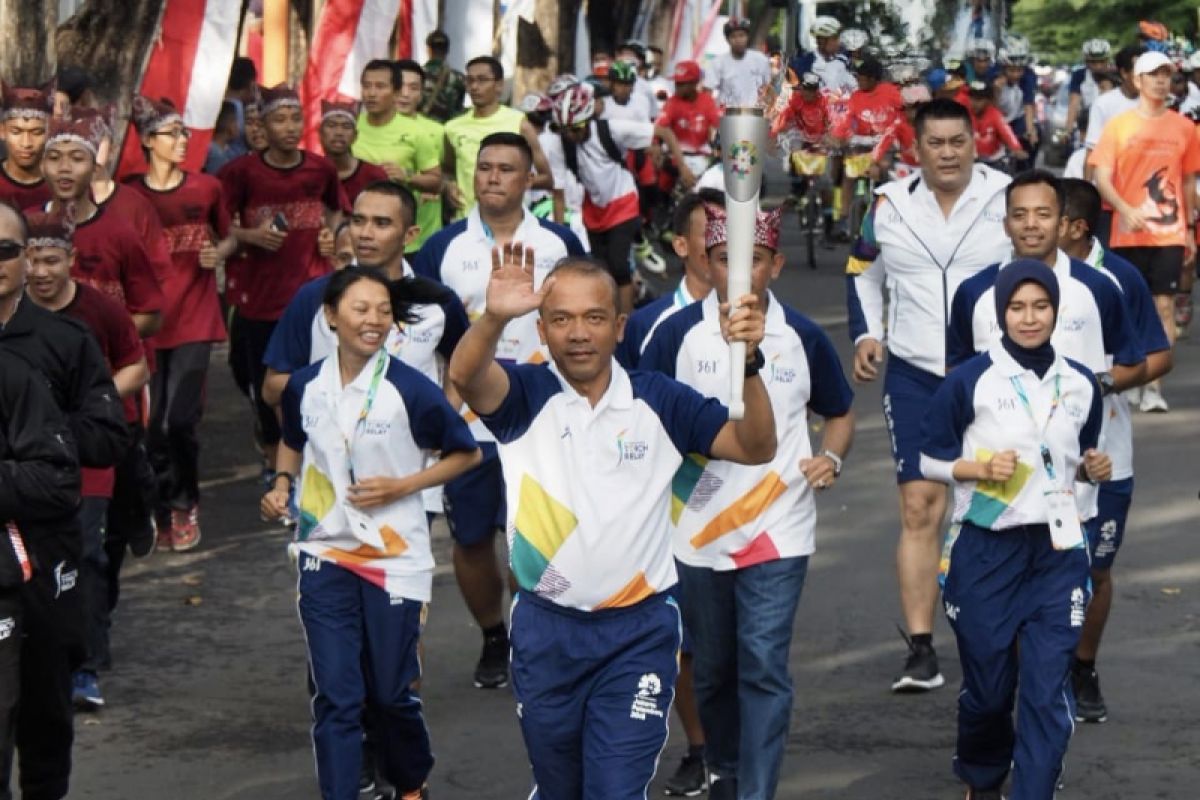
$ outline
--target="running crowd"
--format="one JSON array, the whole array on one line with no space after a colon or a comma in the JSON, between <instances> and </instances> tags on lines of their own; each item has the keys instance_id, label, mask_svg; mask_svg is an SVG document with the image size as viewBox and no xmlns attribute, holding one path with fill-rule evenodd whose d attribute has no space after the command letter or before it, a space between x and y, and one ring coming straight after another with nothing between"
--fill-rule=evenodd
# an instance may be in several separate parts
<instances>
[{"instance_id":1,"label":"running crowd","mask_svg":"<svg viewBox=\"0 0 1200 800\"><path fill-rule=\"evenodd\" d=\"M54 91L4 86L0 201L0 797L8 797L16 757L22 798L63 798L68 792L74 709L98 710L123 557L200 545L199 432L212 347L228 338L229 367L249 403L264 462L261 517L291 525L321 796L424 798L434 758L420 700L421 638L432 587L431 522L443 514L453 539L453 573L482 637L475 687L512 687L538 799L645 797L676 708L689 743L666 793L752 799L775 797L792 712L789 647L817 524L814 495L836 486L854 438L853 391L827 333L771 291L784 266L781 209L757 213L750 294L731 298L717 126L723 107L763 104L787 162L806 145L866 151L877 183L845 268L855 383L881 380L901 506L897 567L909 654L891 689L919 693L944 685L931 633L939 601L957 639L963 674L954 767L970 798L1053 798L1074 723L1108 718L1095 667L1133 489L1131 407L1166 412L1159 381L1171 368L1177 298L1194 273L1200 140L1193 122L1170 107L1178 63L1142 42L1120 50L1107 94L1109 44L1086 42L1071 125L1089 111L1085 180L1036 170L1028 45L1010 36L997 61L982 43L954 70L893 62L899 89L863 34L820 16L812 27L818 49L782 66L750 47L746 20L724 26L731 50L706 71L688 60L661 76L662 54L629 42L582 80L567 74L514 108L503 104L504 69L488 55L451 70L443 32L428 37L429 62L371 60L361 71L362 103L321 103L320 155L301 149L304 109L290 86L257 87L252 63L236 61L204 173L183 170L191 133L170 103L138 96L132 115L146 170L117 180L107 171L114 137L84 72L64 70ZM677 288L657 300L641 296L637 271L663 272L653 239L665 232L684 269ZM729 419L730 374L745 372L744 418ZM998 146L1016 157L1015 177L993 167ZM506 531L509 570L499 568L495 537ZM809 414L825 419L817 445L808 436ZM731 364L730 342L745 343L746 361ZM909 169L885 182L895 160Z\"/></svg>"}]
</instances>

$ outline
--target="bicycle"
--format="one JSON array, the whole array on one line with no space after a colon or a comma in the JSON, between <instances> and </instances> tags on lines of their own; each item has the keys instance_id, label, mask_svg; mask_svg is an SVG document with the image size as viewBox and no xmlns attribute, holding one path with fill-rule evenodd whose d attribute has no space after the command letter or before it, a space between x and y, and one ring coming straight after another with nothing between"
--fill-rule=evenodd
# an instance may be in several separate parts
<instances>
[{"instance_id":1,"label":"bicycle","mask_svg":"<svg viewBox=\"0 0 1200 800\"><path fill-rule=\"evenodd\" d=\"M863 221L870 210L875 183L871 175L873 165L872 150L861 144L853 143L844 158L843 165L845 176L852 181L852 196L848 214L848 230L852 240L860 231Z\"/></svg>"},{"instance_id":2,"label":"bicycle","mask_svg":"<svg viewBox=\"0 0 1200 800\"><path fill-rule=\"evenodd\" d=\"M829 156L822 151L811 149L798 149L790 153L789 161L793 177L798 179L798 191L794 193L800 228L804 234L809 268L815 270L817 266L816 253L817 236L824 237L825 233L824 203L823 196L829 165Z\"/></svg>"}]
</instances>

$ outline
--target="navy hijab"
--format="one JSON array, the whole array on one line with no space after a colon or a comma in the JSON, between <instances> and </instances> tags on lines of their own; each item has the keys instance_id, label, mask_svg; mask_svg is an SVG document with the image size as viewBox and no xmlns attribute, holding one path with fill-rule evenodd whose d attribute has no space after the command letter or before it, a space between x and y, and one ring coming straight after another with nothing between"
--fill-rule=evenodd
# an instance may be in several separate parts
<instances>
[{"instance_id":1,"label":"navy hijab","mask_svg":"<svg viewBox=\"0 0 1200 800\"><path fill-rule=\"evenodd\" d=\"M1060 297L1058 281L1052 269L1043 262L1035 259L1022 258L1005 265L999 270L994 289L997 319L1002 332L1001 345L1021 367L1034 371L1039 378L1043 377L1054 361L1055 353L1049 339L1037 348L1026 348L1019 345L1009 336L1005 321L1007 308L1012 296L1023 283L1032 282L1041 286L1048 294L1057 321Z\"/></svg>"}]
</instances>

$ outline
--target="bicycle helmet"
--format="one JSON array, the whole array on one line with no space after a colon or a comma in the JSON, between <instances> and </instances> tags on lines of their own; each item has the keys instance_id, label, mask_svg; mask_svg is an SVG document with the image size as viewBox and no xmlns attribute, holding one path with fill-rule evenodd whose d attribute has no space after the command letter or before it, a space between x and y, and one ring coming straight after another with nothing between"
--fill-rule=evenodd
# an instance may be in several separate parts
<instances>
[{"instance_id":1,"label":"bicycle helmet","mask_svg":"<svg viewBox=\"0 0 1200 800\"><path fill-rule=\"evenodd\" d=\"M863 30L855 28L848 28L841 33L841 42L844 48L850 52L855 52L860 50L868 44L869 38L868 34Z\"/></svg>"},{"instance_id":2,"label":"bicycle helmet","mask_svg":"<svg viewBox=\"0 0 1200 800\"><path fill-rule=\"evenodd\" d=\"M546 92L547 97L553 100L574 86L580 83L579 78L573 74L565 73L567 74L561 74L552 80Z\"/></svg>"},{"instance_id":3,"label":"bicycle helmet","mask_svg":"<svg viewBox=\"0 0 1200 800\"><path fill-rule=\"evenodd\" d=\"M1166 26L1159 22L1147 20L1143 20L1138 23L1139 34L1149 40L1159 42L1165 42L1169 37L1169 32Z\"/></svg>"},{"instance_id":4,"label":"bicycle helmet","mask_svg":"<svg viewBox=\"0 0 1200 800\"><path fill-rule=\"evenodd\" d=\"M724 36L728 39L735 31L743 31L750 34L752 26L750 19L744 18L730 17L726 22L723 28Z\"/></svg>"},{"instance_id":5,"label":"bicycle helmet","mask_svg":"<svg viewBox=\"0 0 1200 800\"><path fill-rule=\"evenodd\" d=\"M995 57L996 49L994 43L987 39L979 38L975 38L968 42L967 53L970 57L992 59Z\"/></svg>"},{"instance_id":6,"label":"bicycle helmet","mask_svg":"<svg viewBox=\"0 0 1200 800\"><path fill-rule=\"evenodd\" d=\"M1082 46L1082 53L1085 60L1107 60L1111 52L1111 45L1107 40L1099 38L1094 38L1086 41Z\"/></svg>"},{"instance_id":7,"label":"bicycle helmet","mask_svg":"<svg viewBox=\"0 0 1200 800\"><path fill-rule=\"evenodd\" d=\"M589 83L576 83L561 94L553 98L552 119L560 127L572 127L588 121L594 116L595 108L595 90Z\"/></svg>"},{"instance_id":8,"label":"bicycle helmet","mask_svg":"<svg viewBox=\"0 0 1200 800\"><path fill-rule=\"evenodd\" d=\"M1027 42L1020 40L1013 40L1008 43L1008 46L1000 49L996 60L1003 65L1025 66L1031 64L1033 60Z\"/></svg>"},{"instance_id":9,"label":"bicycle helmet","mask_svg":"<svg viewBox=\"0 0 1200 800\"><path fill-rule=\"evenodd\" d=\"M821 85L821 79L816 73L810 72L805 72L798 80L798 84L801 88L810 89L819 89Z\"/></svg>"},{"instance_id":10,"label":"bicycle helmet","mask_svg":"<svg viewBox=\"0 0 1200 800\"><path fill-rule=\"evenodd\" d=\"M616 61L610 67L608 75L609 79L614 82L625 83L635 83L637 80L637 72L633 66L622 61Z\"/></svg>"},{"instance_id":11,"label":"bicycle helmet","mask_svg":"<svg viewBox=\"0 0 1200 800\"><path fill-rule=\"evenodd\" d=\"M815 38L826 38L837 36L841 30L841 24L836 18L829 16L819 16L814 19L809 29L809 33Z\"/></svg>"},{"instance_id":12,"label":"bicycle helmet","mask_svg":"<svg viewBox=\"0 0 1200 800\"><path fill-rule=\"evenodd\" d=\"M549 111L551 107L549 98L545 95L535 93L525 94L518 106L518 110L526 114Z\"/></svg>"}]
</instances>

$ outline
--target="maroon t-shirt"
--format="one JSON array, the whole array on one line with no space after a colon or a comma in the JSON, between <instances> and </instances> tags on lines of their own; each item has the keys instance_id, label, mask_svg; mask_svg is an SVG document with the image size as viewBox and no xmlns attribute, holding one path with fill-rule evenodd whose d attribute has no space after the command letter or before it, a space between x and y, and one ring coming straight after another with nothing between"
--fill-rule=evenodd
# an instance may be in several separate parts
<instances>
[{"instance_id":1,"label":"maroon t-shirt","mask_svg":"<svg viewBox=\"0 0 1200 800\"><path fill-rule=\"evenodd\" d=\"M329 261L319 255L317 242L326 209L348 211L349 207L333 164L322 156L302 151L300 163L290 168L279 168L268 165L260 153L247 154L228 163L218 173L228 211L245 228L257 227L281 214L287 220L287 235L281 248L274 253L248 245L242 258L232 261L226 268L226 297L247 320L277 321L301 285L332 270Z\"/></svg>"},{"instance_id":2,"label":"maroon t-shirt","mask_svg":"<svg viewBox=\"0 0 1200 800\"><path fill-rule=\"evenodd\" d=\"M223 341L226 335L217 291L215 270L201 267L199 257L200 249L207 243L215 243L229 235L230 219L222 198L221 185L217 179L205 174L186 173L182 182L174 188L160 191L147 186L142 175L129 176L126 191L136 193L148 201L161 222L170 255L170 265L159 278L165 302L160 329L149 341L155 349L171 349L186 343Z\"/></svg>"},{"instance_id":3,"label":"maroon t-shirt","mask_svg":"<svg viewBox=\"0 0 1200 800\"><path fill-rule=\"evenodd\" d=\"M152 202L140 193L120 184L115 184L113 192L99 205L110 210L125 220L141 238L155 275L161 283L164 277L171 267L171 259L169 245L159 216Z\"/></svg>"},{"instance_id":4,"label":"maroon t-shirt","mask_svg":"<svg viewBox=\"0 0 1200 800\"><path fill-rule=\"evenodd\" d=\"M98 207L96 213L88 220L77 225L73 239L76 257L71 276L122 304L130 314L163 311L164 299L151 263L137 233L125 220L105 207Z\"/></svg>"},{"instance_id":5,"label":"maroon t-shirt","mask_svg":"<svg viewBox=\"0 0 1200 800\"><path fill-rule=\"evenodd\" d=\"M379 166L360 160L358 166L350 176L340 179L347 200L351 209L359 193L367 186L377 181L388 180L387 173Z\"/></svg>"},{"instance_id":6,"label":"maroon t-shirt","mask_svg":"<svg viewBox=\"0 0 1200 800\"><path fill-rule=\"evenodd\" d=\"M52 194L49 186L44 178L31 183L23 183L13 179L0 162L0 200L6 201L16 209L24 209L43 206L50 201Z\"/></svg>"},{"instance_id":7,"label":"maroon t-shirt","mask_svg":"<svg viewBox=\"0 0 1200 800\"><path fill-rule=\"evenodd\" d=\"M75 319L89 328L98 344L111 373L136 363L145 356L141 339L128 314L122 306L90 286L76 282L76 291L73 300L58 312ZM92 497L111 497L114 478L113 467L103 469L81 468L82 495ZM134 397L127 397L122 400L127 423L138 420L137 404Z\"/></svg>"}]
</instances>

